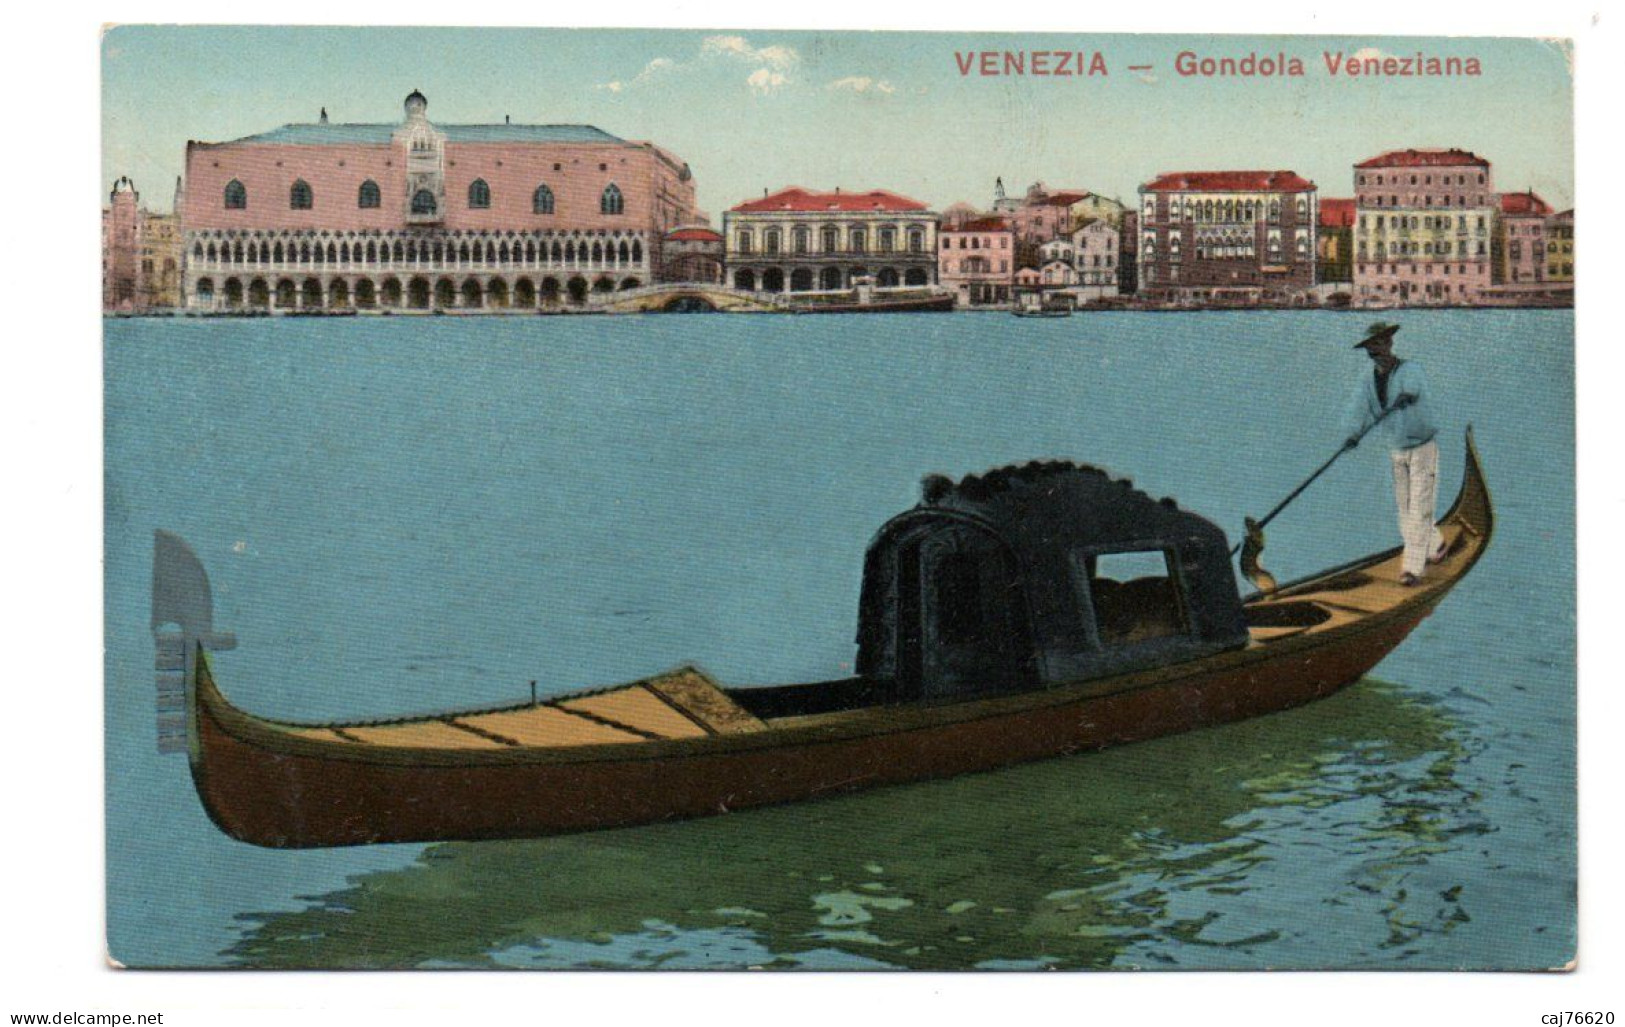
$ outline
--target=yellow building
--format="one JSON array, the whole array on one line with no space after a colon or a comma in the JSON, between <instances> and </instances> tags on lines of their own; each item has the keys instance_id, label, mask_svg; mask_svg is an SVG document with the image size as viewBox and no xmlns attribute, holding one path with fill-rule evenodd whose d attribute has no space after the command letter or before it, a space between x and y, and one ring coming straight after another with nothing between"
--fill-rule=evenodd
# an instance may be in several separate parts
<instances>
[{"instance_id":1,"label":"yellow building","mask_svg":"<svg viewBox=\"0 0 1625 1027\"><path fill-rule=\"evenodd\" d=\"M1572 208L1552 216L1547 223L1546 238L1546 279L1550 282L1574 282L1574 212Z\"/></svg>"},{"instance_id":2,"label":"yellow building","mask_svg":"<svg viewBox=\"0 0 1625 1027\"><path fill-rule=\"evenodd\" d=\"M159 214L144 211L143 226L138 242L139 278L142 304L147 307L177 307L181 305L181 279L182 237L178 217L173 214Z\"/></svg>"}]
</instances>

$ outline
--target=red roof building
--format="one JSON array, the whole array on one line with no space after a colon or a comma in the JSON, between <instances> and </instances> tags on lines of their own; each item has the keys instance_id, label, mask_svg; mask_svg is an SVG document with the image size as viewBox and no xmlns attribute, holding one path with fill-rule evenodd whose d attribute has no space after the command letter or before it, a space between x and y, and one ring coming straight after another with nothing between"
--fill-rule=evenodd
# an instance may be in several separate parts
<instances>
[{"instance_id":1,"label":"red roof building","mask_svg":"<svg viewBox=\"0 0 1625 1027\"><path fill-rule=\"evenodd\" d=\"M1138 234L1139 293L1164 301L1233 302L1279 301L1302 293L1316 284L1317 185L1290 170L1220 170L1166 172L1140 187L1141 199Z\"/></svg>"},{"instance_id":2,"label":"red roof building","mask_svg":"<svg viewBox=\"0 0 1625 1027\"><path fill-rule=\"evenodd\" d=\"M1029 188L1024 198L1009 210L1017 237L1030 252L1024 255L1032 259L1038 245L1057 239L1065 239L1090 219L1105 219L1115 227L1120 226L1125 207L1118 201L1086 189L1065 189L1052 192L1040 181ZM996 205L995 210L1004 209Z\"/></svg>"},{"instance_id":3,"label":"red roof building","mask_svg":"<svg viewBox=\"0 0 1625 1027\"><path fill-rule=\"evenodd\" d=\"M826 192L792 186L737 205L724 213L724 236L728 281L734 288L755 292L831 292L849 290L867 282L878 289L927 288L937 280L937 215L922 202L881 188L855 192L838 189Z\"/></svg>"},{"instance_id":4,"label":"red roof building","mask_svg":"<svg viewBox=\"0 0 1625 1027\"><path fill-rule=\"evenodd\" d=\"M1547 221L1554 209L1531 189L1521 192L1502 194L1499 198L1500 216L1497 220L1492 249L1493 257L1493 281L1499 285L1519 285L1544 282L1547 276Z\"/></svg>"},{"instance_id":5,"label":"red roof building","mask_svg":"<svg viewBox=\"0 0 1625 1027\"><path fill-rule=\"evenodd\" d=\"M1040 202L1045 205L1069 207L1087 199L1094 194L1087 191L1064 191L1045 196Z\"/></svg>"},{"instance_id":6,"label":"red roof building","mask_svg":"<svg viewBox=\"0 0 1625 1027\"><path fill-rule=\"evenodd\" d=\"M1319 204L1318 229L1316 246L1317 252L1317 281L1321 284L1351 283L1353 270L1353 229L1358 214L1354 198L1335 198L1321 197Z\"/></svg>"},{"instance_id":7,"label":"red roof building","mask_svg":"<svg viewBox=\"0 0 1625 1027\"><path fill-rule=\"evenodd\" d=\"M723 280L724 241L722 234L702 225L691 224L668 231L663 239L663 253L665 257L661 280L667 282L694 282L719 285Z\"/></svg>"},{"instance_id":8,"label":"red roof building","mask_svg":"<svg viewBox=\"0 0 1625 1027\"><path fill-rule=\"evenodd\" d=\"M1354 299L1363 305L1472 305L1499 274L1492 252L1502 205L1494 191L1490 161L1461 148L1411 149L1387 151L1352 166L1356 198Z\"/></svg>"},{"instance_id":9,"label":"red roof building","mask_svg":"<svg viewBox=\"0 0 1625 1027\"><path fill-rule=\"evenodd\" d=\"M1007 219L998 217L984 217L968 221L960 225L950 228L945 226L939 231L943 233L956 232L977 233L1000 232L1007 232L1012 231L1012 227Z\"/></svg>"},{"instance_id":10,"label":"red roof building","mask_svg":"<svg viewBox=\"0 0 1625 1027\"><path fill-rule=\"evenodd\" d=\"M731 208L733 212L746 213L791 212L900 212L923 211L928 209L925 203L885 190L876 189L865 192L845 192L838 188L830 192L823 192L792 186Z\"/></svg>"},{"instance_id":11,"label":"red roof building","mask_svg":"<svg viewBox=\"0 0 1625 1027\"><path fill-rule=\"evenodd\" d=\"M668 241L679 242L712 242L721 243L723 238L721 234L711 229L698 227L686 227L677 229L669 233L665 237Z\"/></svg>"},{"instance_id":12,"label":"red roof building","mask_svg":"<svg viewBox=\"0 0 1625 1027\"><path fill-rule=\"evenodd\" d=\"M1328 198L1322 197L1319 206L1319 223L1322 228L1350 229L1354 226L1356 215L1356 201L1352 198Z\"/></svg>"},{"instance_id":13,"label":"red roof building","mask_svg":"<svg viewBox=\"0 0 1625 1027\"><path fill-rule=\"evenodd\" d=\"M1011 290L1017 263L1017 252L1014 226L1008 218L982 216L953 227L940 226L938 236L938 283L954 293L957 306L967 307L1009 304L1014 297Z\"/></svg>"},{"instance_id":14,"label":"red roof building","mask_svg":"<svg viewBox=\"0 0 1625 1027\"><path fill-rule=\"evenodd\" d=\"M1549 217L1553 212L1552 207L1532 191L1500 194L1500 205L1503 216L1512 217Z\"/></svg>"},{"instance_id":15,"label":"red roof building","mask_svg":"<svg viewBox=\"0 0 1625 1027\"><path fill-rule=\"evenodd\" d=\"M1164 173L1141 188L1141 193L1196 192L1303 192L1316 190L1315 184L1291 171L1259 171L1191 171Z\"/></svg>"},{"instance_id":16,"label":"red roof building","mask_svg":"<svg viewBox=\"0 0 1625 1027\"><path fill-rule=\"evenodd\" d=\"M1355 168L1361 170L1388 168L1460 167L1475 166L1489 168L1490 162L1469 151L1457 148L1439 149L1411 149L1388 151L1356 164Z\"/></svg>"}]
</instances>

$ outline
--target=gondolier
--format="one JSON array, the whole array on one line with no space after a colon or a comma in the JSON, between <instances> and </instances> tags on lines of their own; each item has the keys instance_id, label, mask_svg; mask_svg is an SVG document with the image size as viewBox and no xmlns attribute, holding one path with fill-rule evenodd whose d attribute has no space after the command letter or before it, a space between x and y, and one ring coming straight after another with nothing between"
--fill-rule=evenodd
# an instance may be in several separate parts
<instances>
[{"instance_id":1,"label":"gondolier","mask_svg":"<svg viewBox=\"0 0 1625 1027\"><path fill-rule=\"evenodd\" d=\"M1350 404L1346 449L1355 448L1368 429L1377 433L1389 444L1399 525L1404 544L1400 583L1408 587L1420 583L1428 565L1444 559L1446 546L1435 523L1435 513L1438 466L1437 428L1423 371L1415 362L1401 360L1393 354L1393 339L1400 326L1377 321L1355 348L1365 350L1373 364L1372 374L1364 377Z\"/></svg>"}]
</instances>

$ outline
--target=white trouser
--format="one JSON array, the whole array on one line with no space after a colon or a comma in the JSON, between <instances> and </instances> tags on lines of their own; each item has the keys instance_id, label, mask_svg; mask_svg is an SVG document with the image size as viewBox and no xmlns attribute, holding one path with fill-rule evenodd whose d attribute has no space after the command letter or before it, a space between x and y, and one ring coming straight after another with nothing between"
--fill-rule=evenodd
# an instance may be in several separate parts
<instances>
[{"instance_id":1,"label":"white trouser","mask_svg":"<svg viewBox=\"0 0 1625 1027\"><path fill-rule=\"evenodd\" d=\"M1418 577L1424 573L1428 556L1436 553L1443 547L1443 539L1435 524L1435 513L1438 465L1438 446L1431 440L1421 445L1391 452L1399 528L1404 542L1402 570Z\"/></svg>"}]
</instances>

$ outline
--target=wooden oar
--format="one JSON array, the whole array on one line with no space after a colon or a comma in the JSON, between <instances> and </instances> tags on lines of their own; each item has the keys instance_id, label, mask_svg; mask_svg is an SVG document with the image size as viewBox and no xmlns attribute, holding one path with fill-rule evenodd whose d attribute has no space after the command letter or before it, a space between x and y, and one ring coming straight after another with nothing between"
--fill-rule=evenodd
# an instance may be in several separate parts
<instances>
[{"instance_id":1,"label":"wooden oar","mask_svg":"<svg viewBox=\"0 0 1625 1027\"><path fill-rule=\"evenodd\" d=\"M1231 557L1240 551L1240 565L1243 576L1262 592L1273 592L1278 585L1274 576L1260 566L1258 559L1265 546L1263 529L1295 499L1326 471L1345 453L1356 446L1345 443L1305 480L1293 490L1261 519L1244 517L1245 539L1231 550ZM1401 404L1397 401L1352 438L1356 445Z\"/></svg>"}]
</instances>

